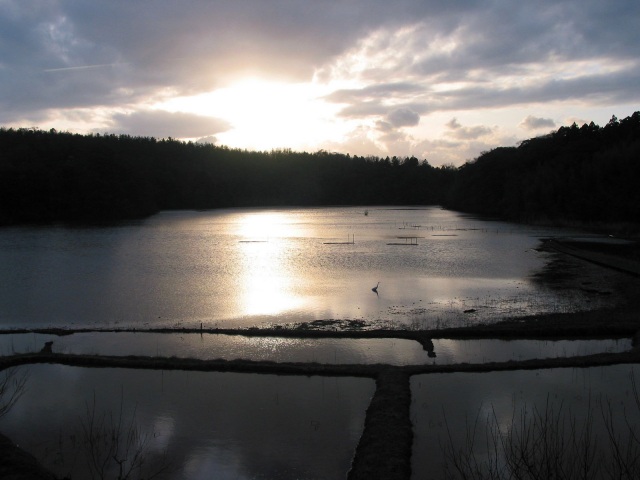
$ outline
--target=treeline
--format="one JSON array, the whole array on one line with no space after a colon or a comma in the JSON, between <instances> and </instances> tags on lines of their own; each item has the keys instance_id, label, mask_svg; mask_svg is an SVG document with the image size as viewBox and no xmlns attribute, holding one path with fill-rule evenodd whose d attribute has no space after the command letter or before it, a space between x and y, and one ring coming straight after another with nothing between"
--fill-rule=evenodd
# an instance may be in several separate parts
<instances>
[{"instance_id":1,"label":"treeline","mask_svg":"<svg viewBox=\"0 0 640 480\"><path fill-rule=\"evenodd\" d=\"M81 135L29 129L0 129L0 224L56 222L96 222L142 217L166 209L206 209L241 206L400 205L423 205L439 203L453 174L453 168L435 168L415 157L399 158L358 157L322 151L311 153L282 150L258 152L172 140L122 135Z\"/></svg>"},{"instance_id":2,"label":"treeline","mask_svg":"<svg viewBox=\"0 0 640 480\"><path fill-rule=\"evenodd\" d=\"M517 147L500 147L485 153L460 167L433 167L426 161L411 157L400 158L360 157L322 151L311 153L282 150L258 152L165 139L119 135L82 135L32 129L0 129L0 225L59 222L99 222L143 217L165 209L203 209L256 206L391 205L441 205L463 211L495 216L517 221L562 221L640 223L640 111L620 121L614 117L603 129L595 124L565 127L547 135L524 141Z\"/></svg>"},{"instance_id":3,"label":"treeline","mask_svg":"<svg viewBox=\"0 0 640 480\"><path fill-rule=\"evenodd\" d=\"M605 127L599 127L592 122L579 127L574 123L571 127L561 127L556 132L524 141L517 147L505 147L497 148L458 168L445 203L450 208L526 222L537 221L574 221L588 223L640 223L640 111L620 121L614 116Z\"/></svg>"}]
</instances>

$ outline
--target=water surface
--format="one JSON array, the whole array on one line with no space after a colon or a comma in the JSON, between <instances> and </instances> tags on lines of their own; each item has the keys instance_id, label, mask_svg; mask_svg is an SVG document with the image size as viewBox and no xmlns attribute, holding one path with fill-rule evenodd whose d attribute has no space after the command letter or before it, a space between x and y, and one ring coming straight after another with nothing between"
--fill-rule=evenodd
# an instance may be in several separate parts
<instances>
[{"instance_id":1,"label":"water surface","mask_svg":"<svg viewBox=\"0 0 640 480\"><path fill-rule=\"evenodd\" d=\"M444 461L442 446L448 442L449 432L457 448L464 448L466 434L476 431L474 447L479 460L486 460L486 453L494 451L486 441L487 426L497 423L503 431L513 422L519 422L524 408L530 417L535 410L545 413L547 406L567 422L571 416L581 429L591 413L593 434L603 447L608 445L608 435L604 427L602 414L611 405L615 426L620 434L628 434L625 422L632 426L637 435L640 431L640 406L635 403L631 375L639 382L638 373L628 364L607 367L575 368L524 371L416 375L411 378L412 400L411 408L414 436L412 463L412 478L446 478L443 471ZM564 425L569 433L570 423L554 422L554 426Z\"/></svg>"},{"instance_id":2,"label":"water surface","mask_svg":"<svg viewBox=\"0 0 640 480\"><path fill-rule=\"evenodd\" d=\"M615 295L601 295L578 288L560 289L544 283L536 273L542 272L551 255L536 251L540 238L568 232L483 220L436 208L391 209L369 207L365 217L363 208L262 209L164 212L142 221L105 227L70 228L62 227L0 228L0 327L91 326L128 326L241 327L313 321L320 319L361 319L375 326L428 328L493 321L503 316L593 308L615 300ZM603 293L611 293L609 273L587 265L572 274L583 281L596 277ZM380 281L378 295L370 290ZM401 237L411 237L410 246Z\"/></svg>"},{"instance_id":3,"label":"water surface","mask_svg":"<svg viewBox=\"0 0 640 480\"><path fill-rule=\"evenodd\" d=\"M52 350L57 353L181 357L186 358L291 362L312 362L332 364L378 364L402 365L425 364L480 363L587 355L596 353L628 351L631 347L631 339L577 340L497 340L489 339L467 340L433 339L435 357L424 350L419 341L389 338L377 339L348 339L265 337L250 337L235 335L171 333L89 332L63 336L30 333L0 335L0 354L38 352L46 342L53 342Z\"/></svg>"},{"instance_id":4,"label":"water surface","mask_svg":"<svg viewBox=\"0 0 640 480\"><path fill-rule=\"evenodd\" d=\"M302 377L206 372L154 371L107 369L92 369L54 365L36 365L21 368L29 371L28 389L13 410L0 421L0 429L15 442L34 455L60 476L69 475L73 478L88 478L81 421L87 421L86 408L96 412L96 418L113 414L117 419L122 407L124 423L133 423L147 436L146 459L154 466L166 450L173 471L169 479L250 479L345 478L364 424L365 412L375 387L373 379Z\"/></svg>"},{"instance_id":5,"label":"water surface","mask_svg":"<svg viewBox=\"0 0 640 480\"><path fill-rule=\"evenodd\" d=\"M624 339L582 340L512 340L490 339L467 340L433 339L435 356L432 360L433 364L476 363L501 362L564 357L582 356L600 353L617 353L630 350L632 346L632 339Z\"/></svg>"}]
</instances>

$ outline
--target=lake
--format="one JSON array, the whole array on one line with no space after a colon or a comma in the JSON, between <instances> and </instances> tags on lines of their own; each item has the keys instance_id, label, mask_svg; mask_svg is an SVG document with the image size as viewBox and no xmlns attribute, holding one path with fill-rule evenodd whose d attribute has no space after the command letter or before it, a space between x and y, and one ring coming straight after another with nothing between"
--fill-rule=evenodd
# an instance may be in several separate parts
<instances>
[{"instance_id":1,"label":"lake","mask_svg":"<svg viewBox=\"0 0 640 480\"><path fill-rule=\"evenodd\" d=\"M543 280L554 256L537 250L541 238L579 233L484 220L437 208L366 208L350 208L252 209L164 212L142 221L99 227L17 227L0 229L0 328L69 327L155 327L159 326L243 328L253 326L271 326L328 319L365 321L369 327L433 328L491 321L500 317L595 308L615 301L614 275L578 262L562 274L577 276L586 284L596 280L603 295L594 294L593 289L570 288ZM371 290L380 282L377 294Z\"/></svg>"},{"instance_id":2,"label":"lake","mask_svg":"<svg viewBox=\"0 0 640 480\"><path fill-rule=\"evenodd\" d=\"M53 341L54 352L191 357L329 363L438 364L518 360L629 350L631 339L578 340L433 340L436 357L429 356L416 341L401 339L302 339L185 333L140 333L154 327L219 328L277 327L324 320L357 321L360 328L438 328L490 322L511 316L592 309L617 303L618 273L538 249L541 239L553 236L595 238L576 231L533 227L481 219L438 208L337 208L249 209L165 212L141 221L94 227L33 226L0 228L0 328L6 330L41 327L106 329L135 328L136 332L83 332L61 337L36 333L5 333L0 336L0 354L40 350L46 341ZM101 419L123 412L124 422L133 422L147 438L147 457L158 465L165 450L173 470L169 478L344 478L349 469L376 383L371 379L91 368L33 364L20 370L29 372L28 390L11 412L0 420L0 430L61 475L84 476L82 423L92 411ZM580 413L586 394L610 394L615 401L630 403L629 366L594 369L563 369L473 374L433 374L412 376L414 440L413 472L417 479L428 476L441 460L437 448L444 404L455 432L464 432L464 419L493 407L502 418L522 400L539 404L548 394L572 404ZM321 322L329 328L341 328L341 322Z\"/></svg>"}]
</instances>

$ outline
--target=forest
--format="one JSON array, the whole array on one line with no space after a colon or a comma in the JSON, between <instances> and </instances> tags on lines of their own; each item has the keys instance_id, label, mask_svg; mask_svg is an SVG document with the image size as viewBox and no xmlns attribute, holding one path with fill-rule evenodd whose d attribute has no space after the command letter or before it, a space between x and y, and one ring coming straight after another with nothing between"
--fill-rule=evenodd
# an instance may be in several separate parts
<instances>
[{"instance_id":1,"label":"forest","mask_svg":"<svg viewBox=\"0 0 640 480\"><path fill-rule=\"evenodd\" d=\"M167 139L121 135L83 135L34 129L0 129L0 225L60 223L89 224L141 218L166 209L205 209L258 206L397 205L440 205L456 210L527 222L532 221L637 224L640 214L640 111L622 120L613 117L604 128L593 124L564 127L546 135L523 141L516 147L500 147L487 152L459 167L432 167L426 159L353 156L323 151L313 153L278 150L259 152Z\"/></svg>"},{"instance_id":2,"label":"forest","mask_svg":"<svg viewBox=\"0 0 640 480\"><path fill-rule=\"evenodd\" d=\"M586 224L638 224L640 220L640 111L620 121L614 115L605 127L600 127L593 123L560 128L550 134L523 141L516 147L501 147L482 154L476 159L461 166L456 171L445 202L449 208L525 222L548 221L554 223L570 221Z\"/></svg>"}]
</instances>

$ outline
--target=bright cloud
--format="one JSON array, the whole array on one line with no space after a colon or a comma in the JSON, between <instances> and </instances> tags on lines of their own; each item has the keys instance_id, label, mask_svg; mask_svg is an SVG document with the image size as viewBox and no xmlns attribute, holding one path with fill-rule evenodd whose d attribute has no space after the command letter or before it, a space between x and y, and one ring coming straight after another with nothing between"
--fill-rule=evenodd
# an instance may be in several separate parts
<instances>
[{"instance_id":1,"label":"bright cloud","mask_svg":"<svg viewBox=\"0 0 640 480\"><path fill-rule=\"evenodd\" d=\"M640 59L637 54L640 3L581 0L525 2L463 2L355 0L348 2L290 2L286 0L230 2L196 0L188 5L169 0L149 2L73 2L65 0L0 0L0 125L66 129L83 132L99 131L191 139L204 137L234 147L262 149L278 148L323 149L366 155L415 155L435 165L450 163L458 165L487 149L516 142L579 118L605 125L612 114L622 118L639 109Z\"/></svg>"},{"instance_id":2,"label":"bright cloud","mask_svg":"<svg viewBox=\"0 0 640 480\"><path fill-rule=\"evenodd\" d=\"M138 110L130 113L117 113L113 115L110 130L115 131L125 131L138 136L174 137L179 138L208 136L228 130L230 126L227 121L208 116L179 112L171 112L160 110Z\"/></svg>"}]
</instances>

